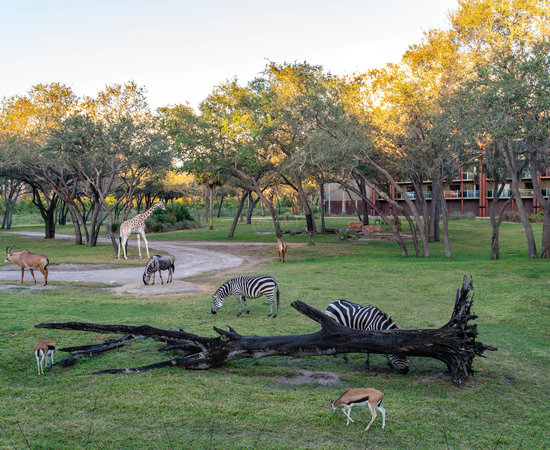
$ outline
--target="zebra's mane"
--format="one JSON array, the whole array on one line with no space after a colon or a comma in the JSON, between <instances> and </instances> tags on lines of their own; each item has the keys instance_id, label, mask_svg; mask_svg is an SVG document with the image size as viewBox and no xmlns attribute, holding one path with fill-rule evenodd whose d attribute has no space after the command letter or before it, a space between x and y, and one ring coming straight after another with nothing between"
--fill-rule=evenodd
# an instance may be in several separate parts
<instances>
[{"instance_id":1,"label":"zebra's mane","mask_svg":"<svg viewBox=\"0 0 550 450\"><path fill-rule=\"evenodd\" d=\"M376 306L372 305L370 305L374 308L388 321L392 323L392 328L398 328L397 324L396 323L392 318L391 315L388 314Z\"/></svg>"}]
</instances>

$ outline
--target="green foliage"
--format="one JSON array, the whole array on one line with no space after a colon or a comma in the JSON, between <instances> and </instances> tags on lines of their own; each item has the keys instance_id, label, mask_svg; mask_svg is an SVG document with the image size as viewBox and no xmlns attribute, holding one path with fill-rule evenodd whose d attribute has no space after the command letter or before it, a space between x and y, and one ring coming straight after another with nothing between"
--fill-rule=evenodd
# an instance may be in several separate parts
<instances>
[{"instance_id":1,"label":"green foliage","mask_svg":"<svg viewBox=\"0 0 550 450\"><path fill-rule=\"evenodd\" d=\"M543 211L541 211L536 214L533 214L529 215L529 221L533 223L542 223L543 221Z\"/></svg>"},{"instance_id":2,"label":"green foliage","mask_svg":"<svg viewBox=\"0 0 550 450\"><path fill-rule=\"evenodd\" d=\"M180 203L171 203L166 206L166 210L162 210L161 208L157 208L149 218L145 222L147 232L159 232L177 230L181 230L193 227L194 223L193 217L186 206Z\"/></svg>"},{"instance_id":3,"label":"green foliage","mask_svg":"<svg viewBox=\"0 0 550 450\"><path fill-rule=\"evenodd\" d=\"M21 199L12 206L13 210L13 214L38 214L41 212L36 205L29 199ZM5 203L4 199L0 199L0 214L4 214L6 209L5 207Z\"/></svg>"},{"instance_id":4,"label":"green foliage","mask_svg":"<svg viewBox=\"0 0 550 450\"><path fill-rule=\"evenodd\" d=\"M514 212L505 212L503 215L503 221L508 222L520 223L520 218L518 213Z\"/></svg>"},{"instance_id":5,"label":"green foliage","mask_svg":"<svg viewBox=\"0 0 550 450\"><path fill-rule=\"evenodd\" d=\"M448 218L450 219L448 220L461 220L459 219L474 220L475 218L475 214L471 212L467 212L463 214L462 215L459 211L455 211L451 213L450 213Z\"/></svg>"}]
</instances>

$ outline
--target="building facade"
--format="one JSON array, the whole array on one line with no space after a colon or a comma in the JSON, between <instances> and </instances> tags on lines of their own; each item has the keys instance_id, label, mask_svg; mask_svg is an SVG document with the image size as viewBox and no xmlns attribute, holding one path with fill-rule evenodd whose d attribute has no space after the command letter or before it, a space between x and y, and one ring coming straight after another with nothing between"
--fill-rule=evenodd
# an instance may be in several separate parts
<instances>
[{"instance_id":1,"label":"building facade","mask_svg":"<svg viewBox=\"0 0 550 450\"><path fill-rule=\"evenodd\" d=\"M449 213L457 212L461 214L472 213L477 217L489 217L489 209L494 197L494 184L483 171L475 169L468 171L464 169L456 179L444 183L444 193L447 203ZM325 213L333 215L343 214L354 215L357 211L362 215L365 207L360 197L344 190L338 184L331 184L327 186L325 198ZM521 176L519 189L525 209L528 214L535 214L541 211L541 207L533 193L533 185L530 174L527 170ZM367 188L367 196L373 202L386 214L391 214L391 204L383 197L379 196L373 191ZM538 176L544 197L548 199L550 192L550 168ZM409 199L416 200L417 195L411 182L399 182ZM513 196L511 188L511 181L509 179L499 200L499 206ZM402 195L398 194L394 188L390 187L389 195L409 212L408 206ZM429 207L432 197L432 184L429 180L424 182L423 193ZM517 206L513 198L507 207L507 212L517 212ZM376 215L375 211L367 207L369 215Z\"/></svg>"}]
</instances>

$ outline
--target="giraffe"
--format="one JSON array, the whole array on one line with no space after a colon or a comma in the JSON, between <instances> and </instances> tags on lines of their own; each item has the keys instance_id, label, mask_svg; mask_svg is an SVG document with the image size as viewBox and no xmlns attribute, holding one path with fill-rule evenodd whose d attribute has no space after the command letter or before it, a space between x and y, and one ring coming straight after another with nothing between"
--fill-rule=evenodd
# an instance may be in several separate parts
<instances>
[{"instance_id":1,"label":"giraffe","mask_svg":"<svg viewBox=\"0 0 550 450\"><path fill-rule=\"evenodd\" d=\"M137 237L139 256L142 259L140 243L140 235L142 236L145 243L148 258L149 256L148 242L145 235L145 220L152 214L155 209L159 207L164 210L166 209L162 201L157 202L146 211L137 215L131 219L125 221L121 224L117 258L120 259L121 246L123 249L124 259L128 259L126 252L126 244L128 239L132 233L136 233Z\"/></svg>"}]
</instances>

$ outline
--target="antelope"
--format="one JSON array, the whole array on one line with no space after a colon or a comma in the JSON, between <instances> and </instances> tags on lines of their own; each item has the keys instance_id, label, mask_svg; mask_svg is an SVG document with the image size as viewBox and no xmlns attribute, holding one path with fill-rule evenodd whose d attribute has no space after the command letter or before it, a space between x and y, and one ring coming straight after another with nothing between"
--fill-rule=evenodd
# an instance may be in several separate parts
<instances>
[{"instance_id":1,"label":"antelope","mask_svg":"<svg viewBox=\"0 0 550 450\"><path fill-rule=\"evenodd\" d=\"M277 238L277 249L279 256L279 260L283 263L284 263L287 246L282 237L281 238Z\"/></svg>"},{"instance_id":2,"label":"antelope","mask_svg":"<svg viewBox=\"0 0 550 450\"><path fill-rule=\"evenodd\" d=\"M50 361L50 368L53 364L53 360L55 349L55 345L54 341L50 340L41 340L35 344L34 349L36 359L38 368L38 375L44 375L43 364L44 358L46 361L46 367L48 367L48 358Z\"/></svg>"},{"instance_id":3,"label":"antelope","mask_svg":"<svg viewBox=\"0 0 550 450\"><path fill-rule=\"evenodd\" d=\"M6 253L7 253L5 262L12 262L20 266L21 270L21 284L23 283L25 267L29 269L35 284L37 283L34 274L34 269L38 269L44 276L44 282L42 286L47 285L49 259L46 256L39 254L32 253L27 250L23 250L18 252L12 253L12 248L16 246L14 245L6 247Z\"/></svg>"},{"instance_id":4,"label":"antelope","mask_svg":"<svg viewBox=\"0 0 550 450\"><path fill-rule=\"evenodd\" d=\"M346 389L342 395L335 401L330 400L333 412L336 413L338 406L343 405L342 412L347 416L347 425L349 425L349 421L354 422L350 415L351 413L351 408L356 405L368 405L372 417L370 422L364 430L368 430L377 416L376 411L377 408L382 414L382 429L385 425L385 410L381 405L383 394L382 392L372 388L363 388L361 389Z\"/></svg>"}]
</instances>

